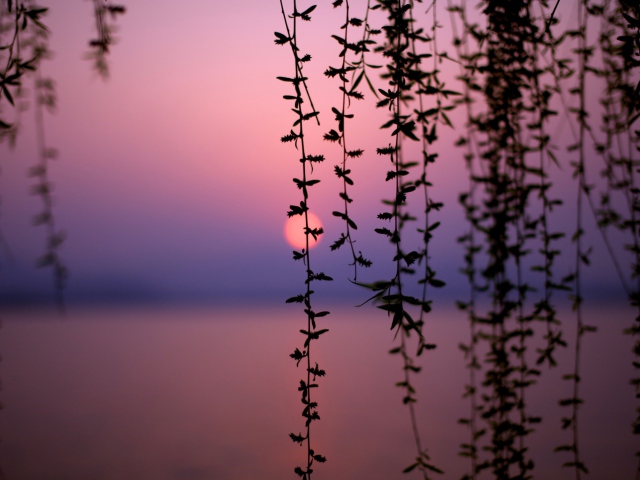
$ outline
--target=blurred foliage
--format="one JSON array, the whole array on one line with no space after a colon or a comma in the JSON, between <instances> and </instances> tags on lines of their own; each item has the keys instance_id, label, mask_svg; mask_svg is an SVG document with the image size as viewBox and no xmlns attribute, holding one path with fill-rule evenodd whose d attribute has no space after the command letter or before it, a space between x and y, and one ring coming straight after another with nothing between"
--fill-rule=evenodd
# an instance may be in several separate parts
<instances>
[{"instance_id":1,"label":"blurred foliage","mask_svg":"<svg viewBox=\"0 0 640 480\"><path fill-rule=\"evenodd\" d=\"M8 1L0 2L0 142L7 140L12 148L15 144L19 134L21 117L29 108L28 95L30 91L27 82L32 81L33 102L36 122L37 164L28 170L29 174L35 181L31 192L42 199L42 211L33 216L33 224L45 226L46 232L45 252L37 260L37 266L51 268L53 273L55 300L62 312L64 308L64 290L68 273L60 254L60 249L66 236L64 232L56 227L53 205L53 187L49 173L50 161L57 156L57 151L46 144L45 113L54 113L57 102L54 80L43 75L43 60L53 57L49 47L49 30L45 23L48 9L38 6L34 0ZM99 75L105 79L108 75L107 55L113 42L114 20L126 11L124 6L111 4L101 0L93 0L97 37L89 42L91 50L89 57Z\"/></svg>"}]
</instances>

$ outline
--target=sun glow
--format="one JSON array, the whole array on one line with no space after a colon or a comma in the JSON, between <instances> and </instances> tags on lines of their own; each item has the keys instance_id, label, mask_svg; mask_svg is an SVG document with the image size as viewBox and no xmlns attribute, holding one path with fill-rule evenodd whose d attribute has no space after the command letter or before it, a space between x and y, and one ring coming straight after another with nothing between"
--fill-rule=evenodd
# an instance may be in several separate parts
<instances>
[{"instance_id":1,"label":"sun glow","mask_svg":"<svg viewBox=\"0 0 640 480\"><path fill-rule=\"evenodd\" d=\"M302 215L297 215L286 219L284 230L284 236L288 243L293 247L299 249L306 248L305 227L305 217ZM322 224L319 218L314 214L310 212L307 212L309 225L310 230L322 227ZM320 240L322 236L318 236L318 240L314 240L313 236L309 235L309 249L313 248Z\"/></svg>"}]
</instances>

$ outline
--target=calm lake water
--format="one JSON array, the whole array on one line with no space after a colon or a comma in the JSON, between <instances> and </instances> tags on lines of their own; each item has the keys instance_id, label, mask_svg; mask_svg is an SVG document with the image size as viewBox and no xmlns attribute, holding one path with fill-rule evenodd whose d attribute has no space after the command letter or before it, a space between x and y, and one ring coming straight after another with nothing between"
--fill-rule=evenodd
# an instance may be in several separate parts
<instances>
[{"instance_id":1,"label":"calm lake water","mask_svg":"<svg viewBox=\"0 0 640 480\"><path fill-rule=\"evenodd\" d=\"M72 309L62 321L50 312L4 312L0 337L1 364L0 463L7 479L125 479L248 479L296 479L293 468L305 462L305 450L289 440L288 433L302 431L304 425L297 387L303 373L287 355L302 343L303 314L296 308L226 308L140 308ZM394 344L386 316L374 308L335 307L323 323L331 331L314 344L316 359L327 372L316 394L322 420L313 425L314 448L328 458L327 464L318 465L314 479L416 479L419 475L399 473L414 457L408 412L401 402L402 391L393 386L402 376L400 358L386 354ZM631 479L635 477L634 451L640 446L629 432L636 404L628 381L632 373L631 339L620 333L634 318L628 309L602 307L589 310L589 320L600 328L598 333L585 337L582 392L586 402L580 413L581 450L591 473L589 479ZM430 314L426 330L439 348L422 357L423 372L415 381L418 391L417 413L424 439L434 463L445 471L444 479L460 479L469 465L458 455L459 444L467 441L468 431L456 421L470 409L461 396L468 375L457 343L469 337L465 316L451 309ZM545 418L529 442L536 465L536 479L573 479L573 472L560 466L569 456L552 452L557 445L571 442L569 432L560 430L560 418L568 413L556 406L558 398L570 396L571 385L559 378L573 369L570 350L559 356L565 364L548 372L528 394L530 411ZM568 316L567 338L573 339L574 321Z\"/></svg>"}]
</instances>

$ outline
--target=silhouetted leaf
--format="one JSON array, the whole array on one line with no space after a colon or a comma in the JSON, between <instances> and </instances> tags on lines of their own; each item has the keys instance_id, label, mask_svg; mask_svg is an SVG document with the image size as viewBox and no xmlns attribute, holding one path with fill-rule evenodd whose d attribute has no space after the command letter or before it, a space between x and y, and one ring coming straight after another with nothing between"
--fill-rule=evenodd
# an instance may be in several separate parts
<instances>
[{"instance_id":1,"label":"silhouetted leaf","mask_svg":"<svg viewBox=\"0 0 640 480\"><path fill-rule=\"evenodd\" d=\"M289 42L290 41L290 37L278 32L274 32L275 36L276 36L275 43L279 45L283 45Z\"/></svg>"}]
</instances>

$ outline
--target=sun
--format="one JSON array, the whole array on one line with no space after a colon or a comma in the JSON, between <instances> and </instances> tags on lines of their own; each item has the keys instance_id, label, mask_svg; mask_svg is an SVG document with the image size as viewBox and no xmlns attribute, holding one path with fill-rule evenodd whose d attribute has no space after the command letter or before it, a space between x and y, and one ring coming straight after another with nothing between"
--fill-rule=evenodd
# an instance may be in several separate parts
<instances>
[{"instance_id":1,"label":"sun","mask_svg":"<svg viewBox=\"0 0 640 480\"><path fill-rule=\"evenodd\" d=\"M288 218L284 227L284 236L288 243L293 247L297 249L301 249L306 248L306 242L304 230L305 226L305 219L303 215L295 215L295 216ZM319 218L314 214L307 211L309 226L311 229L323 227ZM320 235L316 241L310 234L309 239L309 248L312 248L320 241L321 237Z\"/></svg>"}]
</instances>

